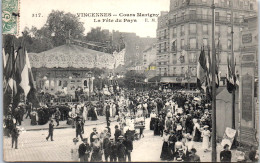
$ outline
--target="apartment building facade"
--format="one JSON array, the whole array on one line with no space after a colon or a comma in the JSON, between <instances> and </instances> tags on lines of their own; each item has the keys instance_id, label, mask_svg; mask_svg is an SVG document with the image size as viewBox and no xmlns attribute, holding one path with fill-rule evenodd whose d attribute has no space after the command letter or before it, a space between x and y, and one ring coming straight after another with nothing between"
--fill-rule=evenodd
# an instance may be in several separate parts
<instances>
[{"instance_id":1,"label":"apartment building facade","mask_svg":"<svg viewBox=\"0 0 260 163\"><path fill-rule=\"evenodd\" d=\"M206 53L211 49L212 41L212 1L204 0L170 0L170 10L167 15L164 11L158 19L157 38L157 75L161 77L161 82L170 83L181 83L185 84L190 83L196 84L196 69L199 55L203 46ZM240 64L240 59L241 47L240 43L241 33L248 24L244 22L244 18L258 14L257 13L257 4L256 0L215 0L215 35L216 51L218 54L218 62L220 74L223 80L223 82L226 75L227 65L227 56L231 54L231 37L232 25L231 10L233 7L233 35L234 41L233 46L235 58L237 66Z\"/></svg>"}]
</instances>

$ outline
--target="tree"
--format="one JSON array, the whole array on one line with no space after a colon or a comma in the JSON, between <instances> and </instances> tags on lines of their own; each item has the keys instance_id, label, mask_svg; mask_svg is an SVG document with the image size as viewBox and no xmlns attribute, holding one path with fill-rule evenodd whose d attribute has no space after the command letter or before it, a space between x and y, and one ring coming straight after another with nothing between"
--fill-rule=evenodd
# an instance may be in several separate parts
<instances>
[{"instance_id":1,"label":"tree","mask_svg":"<svg viewBox=\"0 0 260 163\"><path fill-rule=\"evenodd\" d=\"M128 71L128 73L127 71L125 75L124 82L125 86L129 88L130 89L132 89L136 87L137 83L143 83L145 78L145 75L143 74L138 73L134 71Z\"/></svg>"},{"instance_id":2,"label":"tree","mask_svg":"<svg viewBox=\"0 0 260 163\"><path fill-rule=\"evenodd\" d=\"M76 15L69 13L65 13L62 11L54 11L54 10L49 14L45 27L50 31L49 35L50 33L52 40L54 47L59 46L64 44L68 33L70 30L70 36L74 38L83 38L85 29L82 22L79 21L79 17L76 16Z\"/></svg>"}]
</instances>

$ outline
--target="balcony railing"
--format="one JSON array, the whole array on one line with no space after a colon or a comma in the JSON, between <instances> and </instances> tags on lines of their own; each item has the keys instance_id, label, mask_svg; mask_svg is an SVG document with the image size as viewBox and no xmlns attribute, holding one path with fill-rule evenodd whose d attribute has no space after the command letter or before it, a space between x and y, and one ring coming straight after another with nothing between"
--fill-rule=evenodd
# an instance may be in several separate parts
<instances>
[{"instance_id":1,"label":"balcony railing","mask_svg":"<svg viewBox=\"0 0 260 163\"><path fill-rule=\"evenodd\" d=\"M192 21L206 21L211 22L212 18L212 16L210 15L194 14L188 14L184 16L185 18L183 19L183 16L178 17L173 19L169 19L169 24L172 25L179 23L182 23ZM219 23L229 23L231 22L229 17L225 16L216 16L216 22ZM243 18L234 18L233 20L235 24L244 23Z\"/></svg>"}]
</instances>

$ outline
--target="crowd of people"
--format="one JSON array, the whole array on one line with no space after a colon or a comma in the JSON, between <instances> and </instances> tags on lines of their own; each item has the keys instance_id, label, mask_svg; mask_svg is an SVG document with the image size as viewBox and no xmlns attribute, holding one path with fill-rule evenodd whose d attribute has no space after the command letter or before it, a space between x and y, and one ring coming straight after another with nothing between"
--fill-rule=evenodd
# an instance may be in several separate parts
<instances>
[{"instance_id":1,"label":"crowd of people","mask_svg":"<svg viewBox=\"0 0 260 163\"><path fill-rule=\"evenodd\" d=\"M181 91L158 91L152 90L148 92L140 92L123 90L119 93L114 95L108 96L103 100L95 102L83 102L59 104L47 104L37 108L32 107L32 103L21 104L13 111L11 110L12 106L9 107L9 113L5 119L5 134L12 137L12 143L17 147L19 133L16 126L21 125L24 118L31 118L31 125L41 125L46 124L49 120L49 133L45 140L55 141L53 133L55 123L58 127L60 121L67 121L67 125L71 125L76 129L75 137L73 140L73 146L71 150L71 154L73 161L104 161L131 161L131 153L133 149L133 141L141 139L145 136L143 132L146 118L150 118L150 130L153 130L154 136L162 136L162 148L160 158L163 161L179 161L200 162L200 156L196 154L197 150L193 142L202 142L201 147L204 152L208 152L210 148L211 136L211 106L203 94L198 91L191 92ZM107 127L99 134L95 127L89 138L83 138L84 130L84 123L89 120L97 121L99 116L106 116ZM220 161L231 161L232 155L228 147L226 145L220 155ZM112 116L120 124L115 126L115 130L114 134L111 133L110 124ZM83 143L79 143L80 139Z\"/></svg>"}]
</instances>

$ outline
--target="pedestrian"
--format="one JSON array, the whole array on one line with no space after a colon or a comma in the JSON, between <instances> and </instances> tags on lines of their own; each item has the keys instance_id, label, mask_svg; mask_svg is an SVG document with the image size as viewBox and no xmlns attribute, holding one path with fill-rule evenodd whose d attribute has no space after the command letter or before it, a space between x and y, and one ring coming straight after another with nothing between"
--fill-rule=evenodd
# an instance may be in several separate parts
<instances>
[{"instance_id":1,"label":"pedestrian","mask_svg":"<svg viewBox=\"0 0 260 163\"><path fill-rule=\"evenodd\" d=\"M102 160L102 155L103 153L102 148L102 144L98 138L98 136L96 135L93 136L94 141L91 145L92 149L91 162L101 162Z\"/></svg>"},{"instance_id":2,"label":"pedestrian","mask_svg":"<svg viewBox=\"0 0 260 163\"><path fill-rule=\"evenodd\" d=\"M18 143L19 131L17 127L16 128L16 124L14 124L14 126L11 132L12 142L12 149L15 143L15 149L18 149Z\"/></svg>"},{"instance_id":3,"label":"pedestrian","mask_svg":"<svg viewBox=\"0 0 260 163\"><path fill-rule=\"evenodd\" d=\"M51 137L51 141L55 141L53 139L53 135L54 127L53 120L51 120L49 124L49 133L47 137L46 138L47 142L49 138L50 137Z\"/></svg>"},{"instance_id":4,"label":"pedestrian","mask_svg":"<svg viewBox=\"0 0 260 163\"><path fill-rule=\"evenodd\" d=\"M73 161L77 162L79 157L77 143L78 143L78 139L76 138L73 139L73 144L74 144L71 150L71 157L72 161Z\"/></svg>"},{"instance_id":5,"label":"pedestrian","mask_svg":"<svg viewBox=\"0 0 260 163\"><path fill-rule=\"evenodd\" d=\"M224 150L220 152L220 161L223 162L231 162L232 154L230 150L229 149L229 145L227 144L224 145Z\"/></svg>"},{"instance_id":6,"label":"pedestrian","mask_svg":"<svg viewBox=\"0 0 260 163\"><path fill-rule=\"evenodd\" d=\"M128 162L131 162L131 153L133 150L133 141L132 141L130 136L126 136L126 138L123 142L124 146L125 144L126 150L126 157L128 158Z\"/></svg>"},{"instance_id":7,"label":"pedestrian","mask_svg":"<svg viewBox=\"0 0 260 163\"><path fill-rule=\"evenodd\" d=\"M90 141L91 145L94 141L94 140L93 136L97 135L96 136L98 135L97 129L96 131L96 126L95 128L94 126L93 131L90 135Z\"/></svg>"},{"instance_id":8,"label":"pedestrian","mask_svg":"<svg viewBox=\"0 0 260 163\"><path fill-rule=\"evenodd\" d=\"M193 119L194 126L193 129L193 138L194 142L200 142L201 140L201 135L200 126L197 120L198 119Z\"/></svg>"},{"instance_id":9,"label":"pedestrian","mask_svg":"<svg viewBox=\"0 0 260 163\"><path fill-rule=\"evenodd\" d=\"M248 154L248 159L253 162L257 162L258 160L257 161L256 156L257 152L255 147L253 146L251 146L251 148Z\"/></svg>"},{"instance_id":10,"label":"pedestrian","mask_svg":"<svg viewBox=\"0 0 260 163\"><path fill-rule=\"evenodd\" d=\"M110 146L110 150L111 148L110 155L110 162L116 162L117 161L117 157L118 149L117 142L115 142L114 138L110 138L110 143L111 141Z\"/></svg>"},{"instance_id":11,"label":"pedestrian","mask_svg":"<svg viewBox=\"0 0 260 163\"><path fill-rule=\"evenodd\" d=\"M108 162L108 157L110 156L111 148L111 143L109 139L110 137L110 133L106 133L106 135L103 140L103 147L104 151L105 161Z\"/></svg>"},{"instance_id":12,"label":"pedestrian","mask_svg":"<svg viewBox=\"0 0 260 163\"><path fill-rule=\"evenodd\" d=\"M191 162L200 162L200 157L196 154L197 150L194 148L192 148L191 151L191 153L188 157L188 161Z\"/></svg>"},{"instance_id":13,"label":"pedestrian","mask_svg":"<svg viewBox=\"0 0 260 163\"><path fill-rule=\"evenodd\" d=\"M5 117L5 122L4 122L6 134L6 136L10 137L12 129L13 129L14 125L13 119L12 119L10 114L6 116L8 117L6 119Z\"/></svg>"},{"instance_id":14,"label":"pedestrian","mask_svg":"<svg viewBox=\"0 0 260 163\"><path fill-rule=\"evenodd\" d=\"M79 117L77 117L76 120L76 137L77 139L79 135L82 141L83 139L83 135L82 137L83 129L84 128L81 121Z\"/></svg>"},{"instance_id":15,"label":"pedestrian","mask_svg":"<svg viewBox=\"0 0 260 163\"><path fill-rule=\"evenodd\" d=\"M89 161L89 157L92 149L91 148L91 147L88 142L88 138L84 138L83 141L82 145L81 143L78 149L78 151L79 155L78 155L80 159L80 162L87 162Z\"/></svg>"},{"instance_id":16,"label":"pedestrian","mask_svg":"<svg viewBox=\"0 0 260 163\"><path fill-rule=\"evenodd\" d=\"M119 126L117 124L115 127L115 132L114 137L115 135L115 141L118 142L118 138L121 134L121 130L117 127Z\"/></svg>"},{"instance_id":17,"label":"pedestrian","mask_svg":"<svg viewBox=\"0 0 260 163\"><path fill-rule=\"evenodd\" d=\"M59 108L56 108L55 117L56 123L57 121L57 126L59 126L59 122L61 115L61 111L60 113Z\"/></svg>"},{"instance_id":18,"label":"pedestrian","mask_svg":"<svg viewBox=\"0 0 260 163\"><path fill-rule=\"evenodd\" d=\"M169 160L171 156L171 151L169 147L169 141L168 143L169 137L171 135L169 135L167 130L164 131L163 139L163 143L160 157L162 161L163 160Z\"/></svg>"},{"instance_id":19,"label":"pedestrian","mask_svg":"<svg viewBox=\"0 0 260 163\"><path fill-rule=\"evenodd\" d=\"M124 138L121 134L118 138L118 148L117 153L118 161L121 162L125 162L126 160L125 156L126 154L126 148L124 144L123 145Z\"/></svg>"},{"instance_id":20,"label":"pedestrian","mask_svg":"<svg viewBox=\"0 0 260 163\"><path fill-rule=\"evenodd\" d=\"M175 145L177 141L177 138L175 132L174 134L174 130L171 130L170 132L169 141L168 139L169 148L170 152L169 159L172 160L174 159L175 149Z\"/></svg>"},{"instance_id":21,"label":"pedestrian","mask_svg":"<svg viewBox=\"0 0 260 163\"><path fill-rule=\"evenodd\" d=\"M202 148L204 151L205 152L209 151L208 150L210 141L209 142L210 135L210 131L208 129L209 126L205 125L203 128L204 130L202 132L201 136L203 139L202 144Z\"/></svg>"},{"instance_id":22,"label":"pedestrian","mask_svg":"<svg viewBox=\"0 0 260 163\"><path fill-rule=\"evenodd\" d=\"M176 153L175 155L176 159L176 161L182 161L180 162L187 161L187 158L185 154L184 153L183 149L179 149Z\"/></svg>"}]
</instances>

